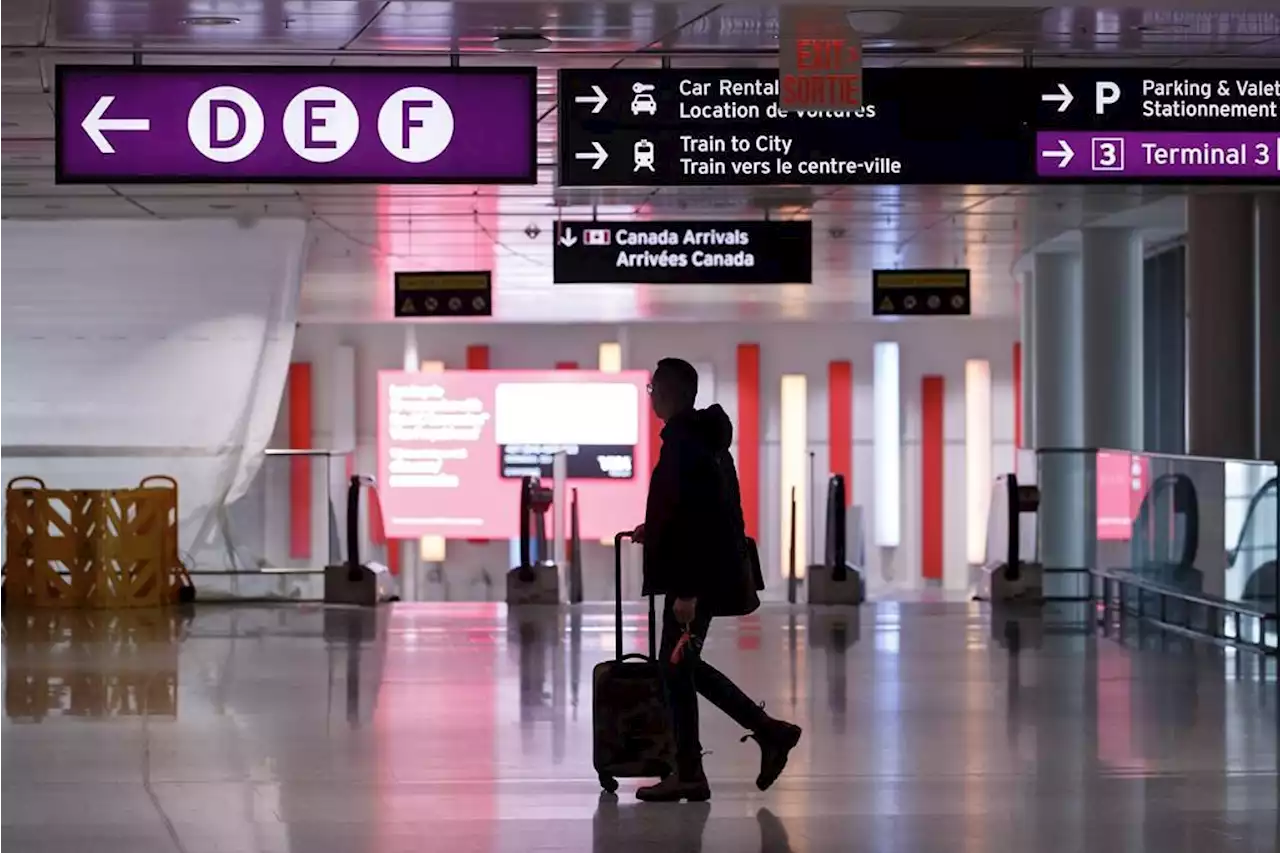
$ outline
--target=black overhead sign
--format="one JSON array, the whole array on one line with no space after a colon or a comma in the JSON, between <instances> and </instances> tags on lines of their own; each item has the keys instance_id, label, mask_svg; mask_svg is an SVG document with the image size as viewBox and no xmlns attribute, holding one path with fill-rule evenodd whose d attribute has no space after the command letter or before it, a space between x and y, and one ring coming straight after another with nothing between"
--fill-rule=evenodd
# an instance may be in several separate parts
<instances>
[{"instance_id":1,"label":"black overhead sign","mask_svg":"<svg viewBox=\"0 0 1280 853\"><path fill-rule=\"evenodd\" d=\"M1280 179L1280 71L1273 69L1192 70L955 68L865 68L863 106L853 111L784 113L778 107L778 73L767 69L564 70L559 73L560 184L570 186L779 185L836 184L1018 184L1064 182L1268 183Z\"/></svg>"},{"instance_id":2,"label":"black overhead sign","mask_svg":"<svg viewBox=\"0 0 1280 853\"><path fill-rule=\"evenodd\" d=\"M810 222L725 221L604 222L558 221L555 227L553 277L556 284L609 283L690 284L811 284L812 231Z\"/></svg>"},{"instance_id":3,"label":"black overhead sign","mask_svg":"<svg viewBox=\"0 0 1280 853\"><path fill-rule=\"evenodd\" d=\"M407 318L418 317L466 317L491 316L493 308L491 272L395 272L395 316Z\"/></svg>"},{"instance_id":4,"label":"black overhead sign","mask_svg":"<svg viewBox=\"0 0 1280 853\"><path fill-rule=\"evenodd\" d=\"M873 270L873 314L883 316L953 316L970 314L970 271L966 269L897 269L897 270Z\"/></svg>"}]
</instances>

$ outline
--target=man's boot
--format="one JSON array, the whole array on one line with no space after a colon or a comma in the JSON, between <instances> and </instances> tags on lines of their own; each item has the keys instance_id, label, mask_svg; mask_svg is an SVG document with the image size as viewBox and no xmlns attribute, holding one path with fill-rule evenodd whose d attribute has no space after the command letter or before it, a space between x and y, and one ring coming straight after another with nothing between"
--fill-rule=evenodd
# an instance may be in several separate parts
<instances>
[{"instance_id":1,"label":"man's boot","mask_svg":"<svg viewBox=\"0 0 1280 853\"><path fill-rule=\"evenodd\" d=\"M761 750L761 769L756 781L758 789L762 791L767 790L779 777L787 764L789 753L798 743L802 734L802 729L798 726L788 722L765 717L764 721L754 730L741 738L744 742L749 738L756 740Z\"/></svg>"},{"instance_id":2,"label":"man's boot","mask_svg":"<svg viewBox=\"0 0 1280 853\"><path fill-rule=\"evenodd\" d=\"M700 765L682 772L676 772L656 784L640 788L636 792L637 799L646 802L677 802L684 800L691 802L704 802L710 799L711 794L708 782Z\"/></svg>"}]
</instances>

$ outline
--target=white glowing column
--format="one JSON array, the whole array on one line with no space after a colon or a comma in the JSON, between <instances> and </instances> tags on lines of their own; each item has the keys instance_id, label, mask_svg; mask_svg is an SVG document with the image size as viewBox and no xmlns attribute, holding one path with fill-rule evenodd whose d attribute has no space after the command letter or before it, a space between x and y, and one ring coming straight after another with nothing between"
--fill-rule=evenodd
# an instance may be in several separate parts
<instances>
[{"instance_id":1,"label":"white glowing column","mask_svg":"<svg viewBox=\"0 0 1280 853\"><path fill-rule=\"evenodd\" d=\"M992 461L991 430L992 426L990 365L988 361L973 359L965 362L965 449L966 471L966 512L967 526L966 551L968 563L976 565L985 562L986 534L992 485Z\"/></svg>"},{"instance_id":2,"label":"white glowing column","mask_svg":"<svg viewBox=\"0 0 1280 853\"><path fill-rule=\"evenodd\" d=\"M781 524L781 564L785 578L789 566L792 530L790 509L793 490L796 502L795 525L795 568L797 578L802 578L807 564L806 539L802 532L806 530L808 487L806 482L807 466L807 376L796 374L782 376L780 391L780 422Z\"/></svg>"},{"instance_id":3,"label":"white glowing column","mask_svg":"<svg viewBox=\"0 0 1280 853\"><path fill-rule=\"evenodd\" d=\"M881 342L874 345L873 356L874 451L875 541L879 547L896 547L900 544L901 454L899 345L894 342Z\"/></svg>"}]
</instances>

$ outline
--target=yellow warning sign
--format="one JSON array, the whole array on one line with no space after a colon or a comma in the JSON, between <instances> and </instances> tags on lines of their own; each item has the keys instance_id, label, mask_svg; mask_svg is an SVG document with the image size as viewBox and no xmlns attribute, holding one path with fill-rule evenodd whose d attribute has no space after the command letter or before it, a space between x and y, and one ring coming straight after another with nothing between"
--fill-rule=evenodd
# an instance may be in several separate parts
<instances>
[{"instance_id":1,"label":"yellow warning sign","mask_svg":"<svg viewBox=\"0 0 1280 853\"><path fill-rule=\"evenodd\" d=\"M969 270L874 270L873 275L873 286L880 289L891 288L969 288L970 276Z\"/></svg>"},{"instance_id":2,"label":"yellow warning sign","mask_svg":"<svg viewBox=\"0 0 1280 853\"><path fill-rule=\"evenodd\" d=\"M394 275L396 316L420 319L435 317L481 317L492 316L492 282L490 272L424 272L398 271Z\"/></svg>"},{"instance_id":3,"label":"yellow warning sign","mask_svg":"<svg viewBox=\"0 0 1280 853\"><path fill-rule=\"evenodd\" d=\"M491 287L491 274L487 272L433 272L429 273L407 272L396 272L395 288L403 292L444 291L489 291Z\"/></svg>"},{"instance_id":4,"label":"yellow warning sign","mask_svg":"<svg viewBox=\"0 0 1280 853\"><path fill-rule=\"evenodd\" d=\"M965 269L894 269L890 270L873 270L872 285L872 301L877 315L944 316L964 316L969 314L970 271Z\"/></svg>"}]
</instances>

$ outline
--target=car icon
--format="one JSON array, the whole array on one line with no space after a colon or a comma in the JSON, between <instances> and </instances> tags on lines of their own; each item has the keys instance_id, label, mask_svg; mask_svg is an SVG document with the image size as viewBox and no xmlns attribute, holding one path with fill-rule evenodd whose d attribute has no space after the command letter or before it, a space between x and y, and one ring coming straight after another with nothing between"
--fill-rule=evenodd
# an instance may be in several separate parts
<instances>
[{"instance_id":1,"label":"car icon","mask_svg":"<svg viewBox=\"0 0 1280 853\"><path fill-rule=\"evenodd\" d=\"M656 115L657 104L655 99L651 93L646 92L636 93L631 102L631 113L636 116L644 114L652 116Z\"/></svg>"}]
</instances>

